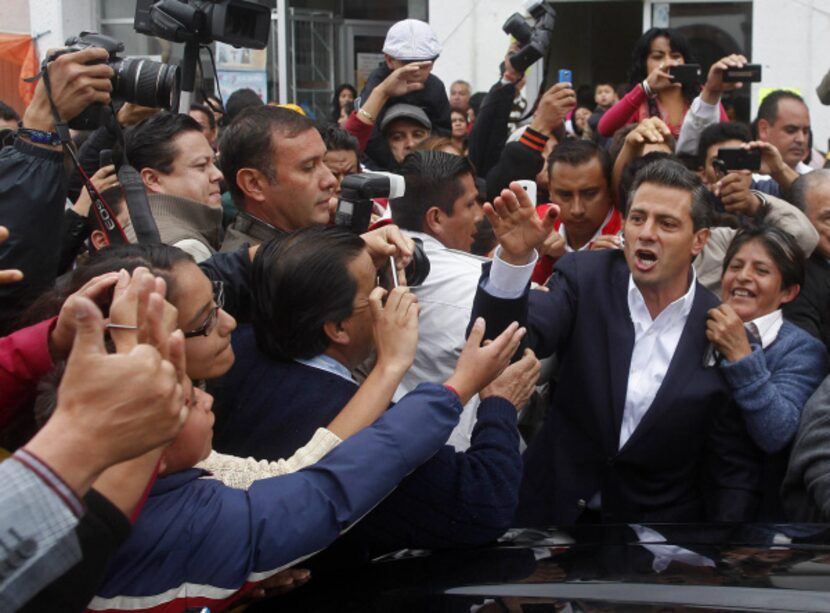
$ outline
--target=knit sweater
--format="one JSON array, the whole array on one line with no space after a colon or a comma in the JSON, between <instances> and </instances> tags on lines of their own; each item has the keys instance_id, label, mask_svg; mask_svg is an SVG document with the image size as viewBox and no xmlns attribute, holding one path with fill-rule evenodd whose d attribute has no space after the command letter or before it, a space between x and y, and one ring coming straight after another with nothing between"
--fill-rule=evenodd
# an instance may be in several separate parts
<instances>
[{"instance_id":1,"label":"knit sweater","mask_svg":"<svg viewBox=\"0 0 830 613\"><path fill-rule=\"evenodd\" d=\"M751 355L735 362L724 361L721 365L722 372L733 391L733 397L742 411L750 436L764 453L762 475L763 495L759 520L780 521L785 518L779 492L786 471L790 445L798 429L802 408L830 370L827 352L822 343L790 322L784 322L775 341L763 350L754 345Z\"/></svg>"},{"instance_id":2,"label":"knit sweater","mask_svg":"<svg viewBox=\"0 0 830 613\"><path fill-rule=\"evenodd\" d=\"M161 241L165 244L177 246L188 252L198 261L204 260L219 249L222 224L222 207L213 207L184 198L163 194L148 194L148 201L151 213L160 233ZM131 225L124 231L131 243L136 241L134 230Z\"/></svg>"}]
</instances>

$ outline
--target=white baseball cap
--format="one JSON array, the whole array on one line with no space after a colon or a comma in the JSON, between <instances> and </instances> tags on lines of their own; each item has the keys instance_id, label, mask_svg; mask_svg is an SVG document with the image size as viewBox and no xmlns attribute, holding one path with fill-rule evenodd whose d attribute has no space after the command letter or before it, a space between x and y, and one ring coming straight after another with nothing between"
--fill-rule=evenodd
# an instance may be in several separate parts
<instances>
[{"instance_id":1,"label":"white baseball cap","mask_svg":"<svg viewBox=\"0 0 830 613\"><path fill-rule=\"evenodd\" d=\"M406 61L429 60L437 58L442 51L442 47L433 29L425 22L414 19L407 19L396 23L388 30L383 48L383 52L397 60Z\"/></svg>"}]
</instances>

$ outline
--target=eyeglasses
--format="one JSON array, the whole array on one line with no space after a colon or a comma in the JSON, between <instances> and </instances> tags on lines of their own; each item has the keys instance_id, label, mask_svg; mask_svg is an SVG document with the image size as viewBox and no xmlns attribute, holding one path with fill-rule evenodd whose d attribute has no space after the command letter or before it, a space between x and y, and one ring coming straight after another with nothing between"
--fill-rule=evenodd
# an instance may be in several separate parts
<instances>
[{"instance_id":1,"label":"eyeglasses","mask_svg":"<svg viewBox=\"0 0 830 613\"><path fill-rule=\"evenodd\" d=\"M184 332L184 338L191 338L199 336L208 336L213 330L218 320L218 311L224 307L225 299L224 286L222 281L213 281L213 290L215 305L210 311L204 322L195 330Z\"/></svg>"}]
</instances>

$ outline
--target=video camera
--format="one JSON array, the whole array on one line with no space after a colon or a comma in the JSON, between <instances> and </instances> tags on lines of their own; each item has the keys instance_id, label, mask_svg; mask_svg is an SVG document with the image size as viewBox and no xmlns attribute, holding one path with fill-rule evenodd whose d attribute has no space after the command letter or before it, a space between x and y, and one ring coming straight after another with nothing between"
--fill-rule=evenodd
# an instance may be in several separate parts
<instances>
[{"instance_id":1,"label":"video camera","mask_svg":"<svg viewBox=\"0 0 830 613\"><path fill-rule=\"evenodd\" d=\"M137 32L176 42L196 42L200 44L208 44L215 41L224 42L239 47L262 49L267 45L270 26L270 8L248 0L137 0L134 27Z\"/></svg>"},{"instance_id":2,"label":"video camera","mask_svg":"<svg viewBox=\"0 0 830 613\"><path fill-rule=\"evenodd\" d=\"M509 58L513 68L517 73L522 73L533 64L545 55L551 42L555 22L556 12L545 0L528 0L524 7L535 23L531 26L520 13L515 13L506 20L502 28L504 32L514 37L520 45L520 50Z\"/></svg>"},{"instance_id":3,"label":"video camera","mask_svg":"<svg viewBox=\"0 0 830 613\"><path fill-rule=\"evenodd\" d=\"M341 183L341 193L335 215L335 225L344 227L356 234L362 234L368 230L373 207L372 198L401 198L405 192L405 181L402 176L384 172L368 172L346 176ZM416 238L412 262L404 269L408 286L421 285L430 273L430 262L423 249L422 242ZM396 280L394 258L390 258L389 277Z\"/></svg>"},{"instance_id":4,"label":"video camera","mask_svg":"<svg viewBox=\"0 0 830 613\"><path fill-rule=\"evenodd\" d=\"M71 37L66 40L67 47L59 50L49 56L46 61L51 61L63 54L78 51L91 47L103 48L109 53L109 57L105 62L114 70L112 96L113 100L133 103L144 106L170 109L179 84L179 68L174 65L167 65L147 59L130 57L122 58L117 54L124 51L124 44L116 39L99 33L81 32L79 36ZM98 127L101 123L102 104L98 103L91 105L67 124L71 129L88 130Z\"/></svg>"}]
</instances>

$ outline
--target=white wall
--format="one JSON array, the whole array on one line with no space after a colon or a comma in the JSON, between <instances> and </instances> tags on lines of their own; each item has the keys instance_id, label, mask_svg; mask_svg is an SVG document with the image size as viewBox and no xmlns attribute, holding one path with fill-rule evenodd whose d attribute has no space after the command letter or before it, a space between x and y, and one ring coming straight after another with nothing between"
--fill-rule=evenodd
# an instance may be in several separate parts
<instances>
[{"instance_id":1,"label":"white wall","mask_svg":"<svg viewBox=\"0 0 830 613\"><path fill-rule=\"evenodd\" d=\"M28 3L28 0L3 0L0 4L0 32L7 33L13 33L30 34Z\"/></svg>"},{"instance_id":2,"label":"white wall","mask_svg":"<svg viewBox=\"0 0 830 613\"><path fill-rule=\"evenodd\" d=\"M757 107L760 88L792 87L800 90L810 109L815 143L820 150L826 150L830 136L830 107L822 106L815 93L815 89L830 68L830 0L753 0L753 61L763 65L763 83L753 86L753 114Z\"/></svg>"},{"instance_id":3,"label":"white wall","mask_svg":"<svg viewBox=\"0 0 830 613\"><path fill-rule=\"evenodd\" d=\"M41 59L48 49L63 47L67 37L76 35L82 30L95 30L95 0L29 0L29 9L30 27L32 35L42 34L37 41L37 49Z\"/></svg>"},{"instance_id":4,"label":"white wall","mask_svg":"<svg viewBox=\"0 0 830 613\"><path fill-rule=\"evenodd\" d=\"M474 91L486 91L500 78L498 67L506 52L509 39L500 27L513 12L521 11L521 0L429 0L429 21L443 45L443 51L434 68L434 72L448 87L452 81L460 78L471 82Z\"/></svg>"}]
</instances>

